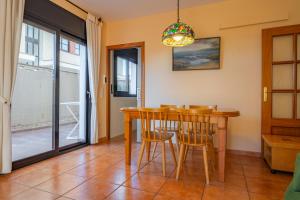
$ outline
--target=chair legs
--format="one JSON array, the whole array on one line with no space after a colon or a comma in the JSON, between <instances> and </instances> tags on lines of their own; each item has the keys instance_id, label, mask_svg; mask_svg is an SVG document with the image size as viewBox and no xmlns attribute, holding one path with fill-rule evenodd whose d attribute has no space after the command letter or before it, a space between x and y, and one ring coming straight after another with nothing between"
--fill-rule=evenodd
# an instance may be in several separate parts
<instances>
[{"instance_id":1,"label":"chair legs","mask_svg":"<svg viewBox=\"0 0 300 200\"><path fill-rule=\"evenodd\" d=\"M143 140L142 145L140 149L138 161L138 172L140 169L140 167L143 156L144 151L145 147L146 141L144 141Z\"/></svg>"},{"instance_id":2,"label":"chair legs","mask_svg":"<svg viewBox=\"0 0 300 200\"><path fill-rule=\"evenodd\" d=\"M208 167L207 152L206 146L203 146L203 154L204 166L206 179L206 183L208 186L209 182L209 176Z\"/></svg>"},{"instance_id":3,"label":"chair legs","mask_svg":"<svg viewBox=\"0 0 300 200\"><path fill-rule=\"evenodd\" d=\"M149 141L143 141L139 152L138 163L138 170L139 172L143 156L146 147L147 155L147 160L150 161L150 154L151 142ZM162 164L163 176L166 176L166 154L165 145L165 141L163 141L161 142L162 148ZM170 147L170 148L175 165L177 165L177 163L175 151L172 143L172 139L168 140ZM152 160L154 157L155 151L157 147L157 143L159 142L155 142L154 151L153 149Z\"/></svg>"},{"instance_id":4,"label":"chair legs","mask_svg":"<svg viewBox=\"0 0 300 200\"><path fill-rule=\"evenodd\" d=\"M184 158L185 146L184 144L180 144L180 149L178 162L177 167L176 178L178 181L180 173L182 166Z\"/></svg>"},{"instance_id":5,"label":"chair legs","mask_svg":"<svg viewBox=\"0 0 300 200\"><path fill-rule=\"evenodd\" d=\"M215 171L215 154L214 147L213 143L209 143L207 148L209 159L208 157L209 163L214 173Z\"/></svg>"},{"instance_id":6,"label":"chair legs","mask_svg":"<svg viewBox=\"0 0 300 200\"><path fill-rule=\"evenodd\" d=\"M177 167L177 165L176 157L175 153L172 141L172 139L170 139L169 142L170 148L174 162Z\"/></svg>"},{"instance_id":7,"label":"chair legs","mask_svg":"<svg viewBox=\"0 0 300 200\"><path fill-rule=\"evenodd\" d=\"M165 147L165 143L163 140L162 145L162 163L163 167L162 165L163 169L163 176L166 176L166 156Z\"/></svg>"},{"instance_id":8,"label":"chair legs","mask_svg":"<svg viewBox=\"0 0 300 200\"><path fill-rule=\"evenodd\" d=\"M175 135L173 136L175 136L176 148L177 156L179 157L180 146L178 136L176 132L175 131ZM154 159L157 146L157 142L155 142L155 144L152 154L152 159Z\"/></svg>"},{"instance_id":9,"label":"chair legs","mask_svg":"<svg viewBox=\"0 0 300 200\"><path fill-rule=\"evenodd\" d=\"M187 155L189 150L189 146L188 145L185 149L184 156L184 161L186 161Z\"/></svg>"},{"instance_id":10,"label":"chair legs","mask_svg":"<svg viewBox=\"0 0 300 200\"><path fill-rule=\"evenodd\" d=\"M152 161L154 159L157 146L157 142L155 142L154 147L152 154Z\"/></svg>"},{"instance_id":11,"label":"chair legs","mask_svg":"<svg viewBox=\"0 0 300 200\"><path fill-rule=\"evenodd\" d=\"M149 140L147 143L146 141L147 155L147 160L149 163L150 159L150 153L151 147L151 143Z\"/></svg>"},{"instance_id":12,"label":"chair legs","mask_svg":"<svg viewBox=\"0 0 300 200\"><path fill-rule=\"evenodd\" d=\"M178 162L176 174L176 179L179 180L179 178L183 163L185 159L185 155L188 150L187 150L189 146L182 144L180 146L180 150ZM204 145L202 149L203 151L204 168L205 170L206 184L209 184L209 177L208 164L207 151L207 147L205 146Z\"/></svg>"},{"instance_id":13,"label":"chair legs","mask_svg":"<svg viewBox=\"0 0 300 200\"><path fill-rule=\"evenodd\" d=\"M175 138L176 146L177 155L179 158L180 146L179 139L177 131L175 134Z\"/></svg>"}]
</instances>

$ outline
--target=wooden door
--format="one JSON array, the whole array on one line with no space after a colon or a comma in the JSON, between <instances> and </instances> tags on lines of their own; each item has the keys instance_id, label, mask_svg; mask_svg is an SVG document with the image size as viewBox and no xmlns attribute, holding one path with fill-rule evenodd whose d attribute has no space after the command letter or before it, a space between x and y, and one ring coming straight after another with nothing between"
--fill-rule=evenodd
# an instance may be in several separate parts
<instances>
[{"instance_id":1,"label":"wooden door","mask_svg":"<svg viewBox=\"0 0 300 200\"><path fill-rule=\"evenodd\" d=\"M281 135L300 136L300 25L292 25L294 26L281 27L262 30L262 58L263 62L262 81L262 134L272 134Z\"/></svg>"}]
</instances>

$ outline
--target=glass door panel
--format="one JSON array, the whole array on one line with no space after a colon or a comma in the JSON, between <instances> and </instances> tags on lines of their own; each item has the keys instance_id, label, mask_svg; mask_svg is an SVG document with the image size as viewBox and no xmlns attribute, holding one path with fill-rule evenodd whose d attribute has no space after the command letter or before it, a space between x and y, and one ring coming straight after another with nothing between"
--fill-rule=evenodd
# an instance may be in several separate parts
<instances>
[{"instance_id":1,"label":"glass door panel","mask_svg":"<svg viewBox=\"0 0 300 200\"><path fill-rule=\"evenodd\" d=\"M132 95L137 95L137 64L129 61L129 94Z\"/></svg>"},{"instance_id":2,"label":"glass door panel","mask_svg":"<svg viewBox=\"0 0 300 200\"><path fill-rule=\"evenodd\" d=\"M272 117L275 118L285 118L292 119L293 117L293 99L294 95L289 93L273 93L272 98Z\"/></svg>"},{"instance_id":3,"label":"glass door panel","mask_svg":"<svg viewBox=\"0 0 300 200\"><path fill-rule=\"evenodd\" d=\"M288 35L286 36L278 36L273 38L273 61L289 61L293 60L294 56L293 55L293 35Z\"/></svg>"},{"instance_id":4,"label":"glass door panel","mask_svg":"<svg viewBox=\"0 0 300 200\"><path fill-rule=\"evenodd\" d=\"M121 57L117 57L116 69L117 73L117 91L122 92L127 92L129 87L127 79L128 78L127 61L127 60Z\"/></svg>"},{"instance_id":5,"label":"glass door panel","mask_svg":"<svg viewBox=\"0 0 300 200\"><path fill-rule=\"evenodd\" d=\"M54 149L53 130L53 107L54 103L53 99L54 89L53 87L55 70L54 71L55 61L55 44L56 34L45 29L30 23L23 23L20 48L19 59L17 68L15 86L12 101L11 126L12 134L12 151L13 161L19 160L33 156L50 151Z\"/></svg>"},{"instance_id":6,"label":"glass door panel","mask_svg":"<svg viewBox=\"0 0 300 200\"><path fill-rule=\"evenodd\" d=\"M59 91L60 89L59 123L59 147L62 147L74 144L80 143L84 143L86 140L86 76L87 78L86 71L86 46L81 43L64 36L61 36L60 41L60 62L59 66L60 86Z\"/></svg>"},{"instance_id":7,"label":"glass door panel","mask_svg":"<svg viewBox=\"0 0 300 200\"><path fill-rule=\"evenodd\" d=\"M273 89L294 89L294 82L293 65L291 64L286 64L282 65L273 65L273 74L272 72L273 78L272 82L273 84Z\"/></svg>"}]
</instances>

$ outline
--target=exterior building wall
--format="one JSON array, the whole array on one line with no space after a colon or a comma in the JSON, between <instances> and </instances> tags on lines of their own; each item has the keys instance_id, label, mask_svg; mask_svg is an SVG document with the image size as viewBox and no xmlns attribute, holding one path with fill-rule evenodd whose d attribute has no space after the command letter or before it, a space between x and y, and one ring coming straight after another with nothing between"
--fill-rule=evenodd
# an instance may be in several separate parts
<instances>
[{"instance_id":1,"label":"exterior building wall","mask_svg":"<svg viewBox=\"0 0 300 200\"><path fill-rule=\"evenodd\" d=\"M17 70L13 99L12 100L12 131L17 131L52 126L53 115L54 89L54 52L55 42L54 35L45 31L40 31L39 38L39 66L25 64L27 63L25 62L34 58L30 55L26 54L25 28L25 24L23 24L19 63ZM60 70L60 102L79 102L80 65L81 60L80 55L76 55L66 52L61 51ZM65 105L60 105L60 123L74 123L75 120ZM71 107L76 116L79 116L79 105L71 105Z\"/></svg>"}]
</instances>

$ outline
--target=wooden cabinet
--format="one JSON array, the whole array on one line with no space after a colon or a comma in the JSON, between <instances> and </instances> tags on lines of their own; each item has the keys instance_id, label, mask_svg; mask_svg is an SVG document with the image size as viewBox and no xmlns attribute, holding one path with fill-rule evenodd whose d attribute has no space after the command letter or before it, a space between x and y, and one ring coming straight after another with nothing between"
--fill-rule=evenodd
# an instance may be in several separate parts
<instances>
[{"instance_id":1,"label":"wooden cabinet","mask_svg":"<svg viewBox=\"0 0 300 200\"><path fill-rule=\"evenodd\" d=\"M289 172L293 172L294 170L294 165L297 152L298 153L300 153L300 137L287 136L275 135L263 135L264 149L264 158L269 165L271 169L272 170L276 171L277 170Z\"/></svg>"}]
</instances>

